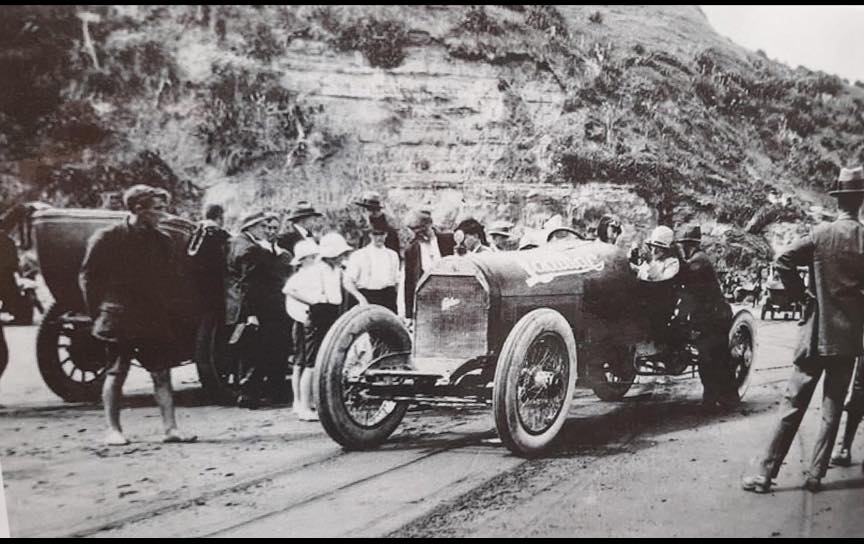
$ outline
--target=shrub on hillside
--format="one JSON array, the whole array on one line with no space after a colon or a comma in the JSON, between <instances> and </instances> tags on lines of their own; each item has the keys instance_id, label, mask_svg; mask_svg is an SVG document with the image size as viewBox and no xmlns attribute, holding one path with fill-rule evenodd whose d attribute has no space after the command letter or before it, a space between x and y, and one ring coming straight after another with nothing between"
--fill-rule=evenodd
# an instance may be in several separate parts
<instances>
[{"instance_id":1,"label":"shrub on hillside","mask_svg":"<svg viewBox=\"0 0 864 544\"><path fill-rule=\"evenodd\" d=\"M600 11L596 11L589 16L589 21L592 23L598 24L602 24L604 19L602 14Z\"/></svg>"},{"instance_id":2,"label":"shrub on hillside","mask_svg":"<svg viewBox=\"0 0 864 544\"><path fill-rule=\"evenodd\" d=\"M406 57L404 49L408 42L407 37L407 30L401 22L393 20L380 20L370 17L338 26L338 33L335 39L335 44L337 48L344 51L353 50L361 51L371 66L390 69L400 66Z\"/></svg>"},{"instance_id":3,"label":"shrub on hillside","mask_svg":"<svg viewBox=\"0 0 864 544\"><path fill-rule=\"evenodd\" d=\"M284 158L295 145L299 135L311 128L311 124L298 106L295 94L280 86L277 74L265 72L255 73L229 66L216 69L217 81L211 85L203 99L202 120L198 127L198 135L203 140L207 153L207 162L220 162L228 176L248 169L260 162L275 157Z\"/></svg>"}]
</instances>

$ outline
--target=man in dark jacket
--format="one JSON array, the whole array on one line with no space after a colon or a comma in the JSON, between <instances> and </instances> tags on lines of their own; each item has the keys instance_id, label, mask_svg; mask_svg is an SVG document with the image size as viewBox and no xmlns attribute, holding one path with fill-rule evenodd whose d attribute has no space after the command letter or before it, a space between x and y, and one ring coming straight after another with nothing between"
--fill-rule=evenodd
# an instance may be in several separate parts
<instances>
[{"instance_id":1,"label":"man in dark jacket","mask_svg":"<svg viewBox=\"0 0 864 544\"><path fill-rule=\"evenodd\" d=\"M17 249L14 241L4 230L0 230L0 308L7 312L14 313L12 307L18 299L19 295L15 275L18 269L18 258ZM2 320L0 320L0 376L5 369L8 362L8 346L5 339Z\"/></svg>"},{"instance_id":2,"label":"man in dark jacket","mask_svg":"<svg viewBox=\"0 0 864 544\"><path fill-rule=\"evenodd\" d=\"M405 249L405 265L404 296L406 317L410 319L414 317L414 303L416 286L424 273L434 262L442 257L454 254L456 244L452 233L439 233L434 230L431 214L424 210L415 210L410 215L406 225L414 232L414 237Z\"/></svg>"},{"instance_id":3,"label":"man in dark jacket","mask_svg":"<svg viewBox=\"0 0 864 544\"><path fill-rule=\"evenodd\" d=\"M401 259L400 244L398 232L390 223L388 218L383 211L382 199L379 193L375 192L366 192L357 204L368 211L369 230L378 232L382 231L386 232L386 238L384 243L384 247L393 250ZM367 246L372 240L367 236L362 240L361 247Z\"/></svg>"},{"instance_id":4,"label":"man in dark jacket","mask_svg":"<svg viewBox=\"0 0 864 544\"><path fill-rule=\"evenodd\" d=\"M90 239L78 279L88 308L95 319L92 332L95 337L106 342L110 366L107 372L103 388L103 400L109 430L104 442L109 445L128 445L120 424L120 400L123 385L133 357L151 374L154 386L154 395L160 408L165 431L164 442L186 442L195 440L195 436L185 436L177 430L169 369L180 364L176 334L179 323L179 267L170 237L158 228L170 200L167 191L145 185L136 185L124 192L124 203L132 214L123 223L96 231Z\"/></svg>"},{"instance_id":5,"label":"man in dark jacket","mask_svg":"<svg viewBox=\"0 0 864 544\"><path fill-rule=\"evenodd\" d=\"M862 354L862 335L864 331L864 226L858 220L860 208L864 199L864 168L842 169L833 191L829 193L838 199L838 215L834 222L817 225L810 234L796 242L777 259L776 268L790 296L805 302L804 316L793 364L793 371L781 405L780 420L756 475L745 477L741 484L745 490L765 493L769 490L792 443L817 385L824 372L825 376L822 409L822 425L816 440L805 488L814 492L819 490L828 465L832 446L837 434L843 405L852 374L855 358ZM810 287L806 288L797 271L797 266L808 266L810 274Z\"/></svg>"},{"instance_id":6,"label":"man in dark jacket","mask_svg":"<svg viewBox=\"0 0 864 544\"><path fill-rule=\"evenodd\" d=\"M304 239L310 239L315 241L316 235L315 230L322 216L308 201L299 201L287 219L288 230L277 235L276 241L277 245L293 254L296 243Z\"/></svg>"},{"instance_id":7,"label":"man in dark jacket","mask_svg":"<svg viewBox=\"0 0 864 544\"><path fill-rule=\"evenodd\" d=\"M238 406L256 409L264 396L272 400L280 399L286 391L287 356L290 349L290 323L286 311L282 289L290 271L291 255L275 243L279 228L279 220L275 214L259 212L244 218L240 233L232 240L228 257L229 286L226 313L226 323L234 328L234 338L240 351L241 363L241 393L238 399ZM265 378L269 388L266 396L263 390Z\"/></svg>"},{"instance_id":8,"label":"man in dark jacket","mask_svg":"<svg viewBox=\"0 0 864 544\"><path fill-rule=\"evenodd\" d=\"M684 286L681 299L682 310L691 333L696 337L694 342L700 353L699 373L703 388L703 406L711 408L718 404L725 409L738 405L739 399L729 358L728 333L732 323L732 312L724 297L713 265L706 252L701 249L701 226L694 225L685 228L683 235L677 240L681 250L678 280Z\"/></svg>"}]
</instances>

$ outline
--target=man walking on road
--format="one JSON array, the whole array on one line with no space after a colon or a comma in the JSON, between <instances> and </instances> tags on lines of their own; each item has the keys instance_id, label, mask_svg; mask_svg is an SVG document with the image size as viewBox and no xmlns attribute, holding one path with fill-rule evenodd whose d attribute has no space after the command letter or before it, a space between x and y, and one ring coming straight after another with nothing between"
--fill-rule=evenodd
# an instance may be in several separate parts
<instances>
[{"instance_id":1,"label":"man walking on road","mask_svg":"<svg viewBox=\"0 0 864 544\"><path fill-rule=\"evenodd\" d=\"M183 435L177 429L170 375L170 369L181 362L177 352L178 299L179 269L170 236L158 229L169 201L169 194L165 190L145 185L136 185L125 191L123 201L132 214L122 223L99 230L90 238L79 277L80 284L88 308L95 318L92 334L107 343L109 366L103 388L104 409L109 429L104 442L108 445L125 445L129 443L123 434L120 422L120 403L123 386L133 357L151 374L154 386L154 395L161 412L164 428L163 442L193 442L197 437Z\"/></svg>"},{"instance_id":2,"label":"man walking on road","mask_svg":"<svg viewBox=\"0 0 864 544\"><path fill-rule=\"evenodd\" d=\"M842 440L840 449L837 454L832 457L831 464L838 466L851 466L851 449L857 429L864 417L864 357L858 357L852 388L852 392L845 408L847 416L843 439ZM864 470L864 462L862 462L862 470Z\"/></svg>"},{"instance_id":3,"label":"man walking on road","mask_svg":"<svg viewBox=\"0 0 864 544\"><path fill-rule=\"evenodd\" d=\"M793 373L788 382L781 406L780 419L756 475L745 477L741 484L745 490L764 493L769 491L796 434L823 371L825 375L822 410L822 425L816 440L805 488L813 492L819 490L828 465L832 446L837 435L843 403L852 374L855 358L862 354L862 334L864 330L864 226L857 220L864 196L864 167L852 169L842 169L831 195L838 199L838 215L834 222L817 225L810 234L795 243L777 259L776 267L785 287L794 299L806 300L804 315L793 365ZM797 266L809 266L811 286L807 290L797 272Z\"/></svg>"}]
</instances>

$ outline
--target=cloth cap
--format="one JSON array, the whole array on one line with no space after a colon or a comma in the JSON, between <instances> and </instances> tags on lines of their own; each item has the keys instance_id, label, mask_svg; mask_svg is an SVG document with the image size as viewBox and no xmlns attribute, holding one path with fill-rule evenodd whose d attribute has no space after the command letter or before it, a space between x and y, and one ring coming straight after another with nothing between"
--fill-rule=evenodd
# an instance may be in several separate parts
<instances>
[{"instance_id":1,"label":"cloth cap","mask_svg":"<svg viewBox=\"0 0 864 544\"><path fill-rule=\"evenodd\" d=\"M242 232L262 222L272 219L278 219L278 216L271 212L259 211L248 215L242 220L240 231Z\"/></svg>"},{"instance_id":2,"label":"cloth cap","mask_svg":"<svg viewBox=\"0 0 864 544\"><path fill-rule=\"evenodd\" d=\"M143 184L137 184L127 189L123 194L123 202L127 209L132 210L138 205L143 203L150 199L157 198L163 198L167 201L170 201L170 194L164 189Z\"/></svg>"}]
</instances>

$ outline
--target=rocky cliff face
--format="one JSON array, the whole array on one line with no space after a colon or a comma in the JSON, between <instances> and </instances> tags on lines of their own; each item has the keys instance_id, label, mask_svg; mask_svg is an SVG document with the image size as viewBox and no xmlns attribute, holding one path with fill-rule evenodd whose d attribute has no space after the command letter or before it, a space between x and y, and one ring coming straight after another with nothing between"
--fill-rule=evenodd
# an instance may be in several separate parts
<instances>
[{"instance_id":1,"label":"rocky cliff face","mask_svg":"<svg viewBox=\"0 0 864 544\"><path fill-rule=\"evenodd\" d=\"M556 212L586 222L606 210L625 216L631 236L656 224L699 220L719 237L730 229L758 235L790 231L772 224L804 221L841 164L864 160L864 90L828 75L782 66L717 36L696 6L419 6L119 7L38 9L17 7L6 20L8 46L0 64L3 74L51 82L36 109L21 108L28 86L15 86L1 102L8 139L21 143L1 157L5 198L29 192L61 203L98 205L101 193L143 180L172 187L190 209L201 200L226 204L233 217L253 205L285 210L296 199L307 198L330 210L330 221L350 229L359 219L358 209L344 208L365 189L383 190L396 214L420 203L435 202L438 221L446 224L463 215L514 220L534 227ZM42 64L21 75L14 62L30 55ZM52 32L50 44L39 32Z\"/></svg>"}]
</instances>

